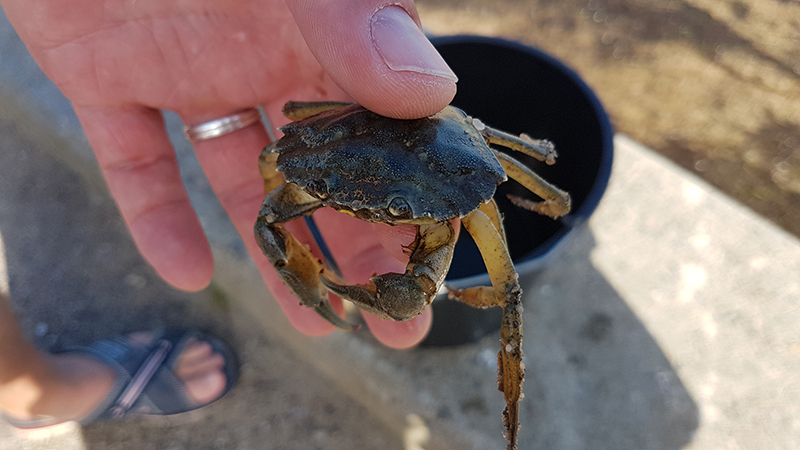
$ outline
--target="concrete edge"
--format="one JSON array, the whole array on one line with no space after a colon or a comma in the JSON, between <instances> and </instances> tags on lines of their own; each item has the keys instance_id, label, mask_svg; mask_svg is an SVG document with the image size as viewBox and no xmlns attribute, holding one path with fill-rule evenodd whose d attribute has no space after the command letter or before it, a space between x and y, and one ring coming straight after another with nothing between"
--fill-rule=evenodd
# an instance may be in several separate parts
<instances>
[{"instance_id":1,"label":"concrete edge","mask_svg":"<svg viewBox=\"0 0 800 450\"><path fill-rule=\"evenodd\" d=\"M800 244L800 239L772 222L709 183L699 176L691 172L664 156L623 134L617 133L614 137L614 144L616 148L626 148L640 156L644 159L652 161L689 183L700 189L716 202L723 204L727 208L745 216L759 225L770 229L780 238ZM620 174L612 174L612 179Z\"/></svg>"}]
</instances>

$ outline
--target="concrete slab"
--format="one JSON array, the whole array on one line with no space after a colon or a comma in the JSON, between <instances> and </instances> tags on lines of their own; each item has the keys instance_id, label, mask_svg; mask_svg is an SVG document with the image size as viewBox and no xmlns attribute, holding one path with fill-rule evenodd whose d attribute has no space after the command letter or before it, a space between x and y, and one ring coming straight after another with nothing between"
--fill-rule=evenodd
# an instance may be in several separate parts
<instances>
[{"instance_id":1,"label":"concrete slab","mask_svg":"<svg viewBox=\"0 0 800 450\"><path fill-rule=\"evenodd\" d=\"M617 138L619 156L608 196L592 221L591 229L597 244L589 256L594 267L621 297L664 354L699 411L699 425L687 448L758 448L791 449L800 447L800 310L797 305L800 292L800 241L709 186L626 138ZM655 374L659 388L664 389L663 375Z\"/></svg>"}]
</instances>

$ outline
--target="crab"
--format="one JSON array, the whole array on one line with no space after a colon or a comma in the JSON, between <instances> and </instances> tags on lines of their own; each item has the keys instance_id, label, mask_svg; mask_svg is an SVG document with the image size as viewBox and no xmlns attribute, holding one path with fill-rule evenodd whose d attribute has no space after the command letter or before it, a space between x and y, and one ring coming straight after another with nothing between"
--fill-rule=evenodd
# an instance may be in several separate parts
<instances>
[{"instance_id":1,"label":"crab","mask_svg":"<svg viewBox=\"0 0 800 450\"><path fill-rule=\"evenodd\" d=\"M489 146L493 143L533 157L548 164L555 164L556 152L551 142L510 134L487 126L452 105L425 119L401 120L380 116L354 103L330 102L288 102L283 109L284 116L294 121L280 129L285 136L265 148L258 159L266 194L255 225L256 241L287 287L305 305L337 327L348 330L357 328L337 315L327 297L330 292L381 318L403 321L416 317L433 301L443 284L452 259L456 236L452 220L458 218L477 244L491 280L491 286L449 289L450 297L477 308L502 307L501 348L498 354L498 387L507 401L503 419L509 450L516 449L524 374L521 287L508 250L501 214L493 198L497 186L510 177L541 198L541 202L511 196L513 204L554 218L569 213L571 197L510 156ZM283 224L324 207L329 207L365 221L392 225L407 224L416 227L415 240L405 249L409 259L405 272L375 275L365 284L349 284L310 252L309 248L288 232Z\"/></svg>"}]
</instances>

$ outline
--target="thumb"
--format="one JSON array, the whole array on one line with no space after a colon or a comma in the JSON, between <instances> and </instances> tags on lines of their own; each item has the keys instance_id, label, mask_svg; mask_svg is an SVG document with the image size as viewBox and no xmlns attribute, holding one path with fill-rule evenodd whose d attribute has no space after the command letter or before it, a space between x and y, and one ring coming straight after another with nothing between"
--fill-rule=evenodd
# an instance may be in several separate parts
<instances>
[{"instance_id":1,"label":"thumb","mask_svg":"<svg viewBox=\"0 0 800 450\"><path fill-rule=\"evenodd\" d=\"M409 0L343 0L334 2L314 0L286 0L311 51L333 81L344 91L365 107L381 115L404 119L424 117L439 111L449 104L456 92L456 76L423 34L413 2Z\"/></svg>"}]
</instances>

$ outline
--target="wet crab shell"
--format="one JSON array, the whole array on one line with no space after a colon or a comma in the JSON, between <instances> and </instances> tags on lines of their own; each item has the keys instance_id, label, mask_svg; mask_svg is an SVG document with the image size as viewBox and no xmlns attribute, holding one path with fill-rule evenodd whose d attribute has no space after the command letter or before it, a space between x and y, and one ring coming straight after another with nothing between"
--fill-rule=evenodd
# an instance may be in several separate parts
<instances>
[{"instance_id":1,"label":"wet crab shell","mask_svg":"<svg viewBox=\"0 0 800 450\"><path fill-rule=\"evenodd\" d=\"M287 182L295 183L328 206L351 214L365 221L387 223L425 221L441 221L466 215L493 197L497 185L507 180L505 172L469 117L459 109L450 106L430 117L413 120L399 120L379 116L356 104L324 112L280 128L285 135L275 144L278 152L277 169L283 173Z\"/></svg>"}]
</instances>

